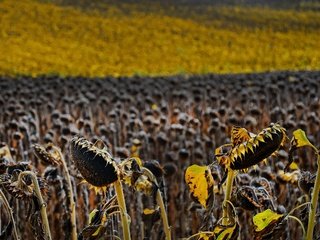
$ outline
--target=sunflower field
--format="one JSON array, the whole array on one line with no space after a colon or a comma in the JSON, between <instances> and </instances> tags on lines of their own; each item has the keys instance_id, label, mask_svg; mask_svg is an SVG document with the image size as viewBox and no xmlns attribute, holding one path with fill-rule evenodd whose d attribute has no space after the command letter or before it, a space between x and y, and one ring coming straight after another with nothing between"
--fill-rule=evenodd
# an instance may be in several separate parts
<instances>
[{"instance_id":1,"label":"sunflower field","mask_svg":"<svg viewBox=\"0 0 320 240\"><path fill-rule=\"evenodd\" d=\"M319 45L320 39L320 13L315 11L302 11L220 6L186 5L168 5L155 2L137 3L110 3L102 1L80 1L76 4L63 5L58 1L21 0L17 1L3 0L0 4L0 73L4 75L15 75L24 74L31 75L48 74L94 76L164 75L215 72L219 73L264 71L289 69L294 70L302 69L306 70L319 69L320 55Z\"/></svg>"}]
</instances>

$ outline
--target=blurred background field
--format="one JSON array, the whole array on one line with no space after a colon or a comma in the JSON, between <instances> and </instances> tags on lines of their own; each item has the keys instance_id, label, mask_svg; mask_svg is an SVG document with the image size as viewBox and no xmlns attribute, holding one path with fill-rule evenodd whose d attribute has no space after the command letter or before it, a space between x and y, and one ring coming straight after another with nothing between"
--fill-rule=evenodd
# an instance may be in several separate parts
<instances>
[{"instance_id":1,"label":"blurred background field","mask_svg":"<svg viewBox=\"0 0 320 240\"><path fill-rule=\"evenodd\" d=\"M235 6L231 1L226 1L223 5L218 2L204 1L122 1L115 2L102 0L98 1L45 0L41 1L31 0L1 0L0 5L0 75L31 75L48 74L94 76L164 75L214 72L219 73L255 72L279 70L320 70L320 20L319 3L314 1L310 2L292 1L290 6L285 5L285 1L268 1L268 7L257 4L264 1L254 1L254 5L245 4L251 1L242 1L240 5Z\"/></svg>"}]
</instances>

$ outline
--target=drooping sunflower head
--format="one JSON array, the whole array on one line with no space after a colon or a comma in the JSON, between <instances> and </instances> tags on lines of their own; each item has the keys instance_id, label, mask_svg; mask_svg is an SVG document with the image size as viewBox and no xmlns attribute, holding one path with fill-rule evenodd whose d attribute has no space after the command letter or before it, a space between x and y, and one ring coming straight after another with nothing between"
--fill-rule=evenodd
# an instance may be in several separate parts
<instances>
[{"instance_id":1,"label":"drooping sunflower head","mask_svg":"<svg viewBox=\"0 0 320 240\"><path fill-rule=\"evenodd\" d=\"M58 165L62 164L62 161L59 155L54 151L52 151L52 144L49 143L44 146L37 144L32 145L33 151L37 158L41 160L42 164L47 165Z\"/></svg>"},{"instance_id":2,"label":"drooping sunflower head","mask_svg":"<svg viewBox=\"0 0 320 240\"><path fill-rule=\"evenodd\" d=\"M121 168L121 179L124 183L138 191L142 192L147 195L155 194L158 188L159 187L155 183L146 173L146 168L142 167L142 163L140 159L134 158L129 158L120 163L119 166L120 170Z\"/></svg>"},{"instance_id":3,"label":"drooping sunflower head","mask_svg":"<svg viewBox=\"0 0 320 240\"><path fill-rule=\"evenodd\" d=\"M105 148L102 149L96 146L96 145L81 137L76 137L71 140L70 146L72 158L76 166L85 180L92 185L97 187L101 187L106 186L114 182L118 179L118 167L116 163L112 158Z\"/></svg>"},{"instance_id":4,"label":"drooping sunflower head","mask_svg":"<svg viewBox=\"0 0 320 240\"><path fill-rule=\"evenodd\" d=\"M219 162L233 170L239 170L248 168L256 164L265 159L274 153L283 145L286 138L286 133L285 129L278 124L272 124L267 128L263 129L261 132L256 135L252 134L248 132L244 129L240 128L233 130L231 138L233 142L231 145L232 147L227 153L218 155L217 158ZM220 151L216 149L216 153Z\"/></svg>"}]
</instances>

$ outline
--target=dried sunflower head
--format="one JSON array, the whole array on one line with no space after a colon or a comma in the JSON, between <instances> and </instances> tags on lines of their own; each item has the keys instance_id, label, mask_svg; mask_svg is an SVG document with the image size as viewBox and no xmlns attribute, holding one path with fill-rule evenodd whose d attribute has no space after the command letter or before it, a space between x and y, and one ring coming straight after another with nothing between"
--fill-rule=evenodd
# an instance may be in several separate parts
<instances>
[{"instance_id":1,"label":"dried sunflower head","mask_svg":"<svg viewBox=\"0 0 320 240\"><path fill-rule=\"evenodd\" d=\"M48 165L58 165L62 164L62 160L59 154L52 148L52 144L50 143L49 143L44 146L37 144L35 144L32 146L34 154L35 154L38 159L40 159L43 164Z\"/></svg>"},{"instance_id":2,"label":"dried sunflower head","mask_svg":"<svg viewBox=\"0 0 320 240\"><path fill-rule=\"evenodd\" d=\"M3 157L0 156L0 175L6 172L6 171L9 161L7 158Z\"/></svg>"},{"instance_id":3,"label":"dried sunflower head","mask_svg":"<svg viewBox=\"0 0 320 240\"><path fill-rule=\"evenodd\" d=\"M151 171L153 174L157 179L162 177L164 175L164 171L162 167L158 161L156 160L152 160L150 161L144 162L143 166Z\"/></svg>"},{"instance_id":4,"label":"dried sunflower head","mask_svg":"<svg viewBox=\"0 0 320 240\"><path fill-rule=\"evenodd\" d=\"M298 185L299 187L304 193L309 194L311 189L314 187L315 177L316 179L316 174L311 174L311 173L307 171L302 171L298 181Z\"/></svg>"},{"instance_id":5,"label":"dried sunflower head","mask_svg":"<svg viewBox=\"0 0 320 240\"><path fill-rule=\"evenodd\" d=\"M18 180L11 183L7 188L10 193L17 198L31 198L33 195L33 185L30 179L26 178L20 179L18 179Z\"/></svg>"},{"instance_id":6,"label":"dried sunflower head","mask_svg":"<svg viewBox=\"0 0 320 240\"><path fill-rule=\"evenodd\" d=\"M0 143L0 174L2 174L6 172L7 167L11 165L15 165L15 162L12 157L10 151L9 147L4 143Z\"/></svg>"},{"instance_id":7,"label":"dried sunflower head","mask_svg":"<svg viewBox=\"0 0 320 240\"><path fill-rule=\"evenodd\" d=\"M10 180L7 182L6 187L7 191L13 196L17 198L26 199L31 199L34 195L34 185L29 175L23 176L20 174L24 172L20 172L16 180L15 177L16 176L12 176ZM47 184L45 180L39 177L37 179L41 193L43 197L46 197L48 192L48 188Z\"/></svg>"},{"instance_id":8,"label":"dried sunflower head","mask_svg":"<svg viewBox=\"0 0 320 240\"><path fill-rule=\"evenodd\" d=\"M106 186L114 182L118 179L118 167L116 163L112 158L105 148L102 149L97 147L96 145L81 137L74 137L70 143L71 155L76 167L87 182L96 187L101 187Z\"/></svg>"},{"instance_id":9,"label":"dried sunflower head","mask_svg":"<svg viewBox=\"0 0 320 240\"><path fill-rule=\"evenodd\" d=\"M136 190L142 192L147 195L151 195L151 194L155 193L158 188L156 184L151 180L149 178L144 172L144 171L136 160L135 158L130 158L121 163L120 167L121 167L121 176L124 181L124 183L132 187Z\"/></svg>"},{"instance_id":10,"label":"dried sunflower head","mask_svg":"<svg viewBox=\"0 0 320 240\"><path fill-rule=\"evenodd\" d=\"M30 162L17 162L19 163L12 164L8 166L7 167L7 172L9 175L13 175L18 174L23 171L30 171L32 168L30 164Z\"/></svg>"},{"instance_id":11,"label":"dried sunflower head","mask_svg":"<svg viewBox=\"0 0 320 240\"><path fill-rule=\"evenodd\" d=\"M254 187L248 186L243 186L239 188L238 188L235 195L235 202L239 204L239 206L247 210L254 211L252 210L258 209L262 207L261 203L260 203L258 198L256 195Z\"/></svg>"},{"instance_id":12,"label":"dried sunflower head","mask_svg":"<svg viewBox=\"0 0 320 240\"><path fill-rule=\"evenodd\" d=\"M56 167L49 166L44 170L43 177L48 183L53 184L58 183L60 183L58 182L62 180L62 178L59 174L58 168Z\"/></svg>"},{"instance_id":13,"label":"dried sunflower head","mask_svg":"<svg viewBox=\"0 0 320 240\"><path fill-rule=\"evenodd\" d=\"M265 159L271 155L279 149L283 144L286 138L285 129L278 124L272 124L267 128L263 129L261 132L256 135L254 135L242 128L234 128L232 132L232 143L230 144L231 148L227 153L222 153L222 147L216 148L216 156L219 163L233 170L239 170L248 168L256 164Z\"/></svg>"}]
</instances>

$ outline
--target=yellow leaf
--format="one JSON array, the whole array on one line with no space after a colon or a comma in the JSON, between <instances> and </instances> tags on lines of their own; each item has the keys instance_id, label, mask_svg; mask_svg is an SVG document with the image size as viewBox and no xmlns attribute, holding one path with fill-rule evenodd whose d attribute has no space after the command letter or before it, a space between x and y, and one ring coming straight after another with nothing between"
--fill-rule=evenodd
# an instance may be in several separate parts
<instances>
[{"instance_id":1,"label":"yellow leaf","mask_svg":"<svg viewBox=\"0 0 320 240\"><path fill-rule=\"evenodd\" d=\"M158 108L159 107L155 104L152 104L151 109L153 110L157 110Z\"/></svg>"},{"instance_id":2,"label":"yellow leaf","mask_svg":"<svg viewBox=\"0 0 320 240\"><path fill-rule=\"evenodd\" d=\"M12 157L10 151L9 147L6 145L0 148L0 157L2 158L6 158L10 161L14 162Z\"/></svg>"},{"instance_id":3,"label":"yellow leaf","mask_svg":"<svg viewBox=\"0 0 320 240\"><path fill-rule=\"evenodd\" d=\"M207 200L209 199L210 195L213 191L213 187L214 181L210 170L208 166L204 166L192 165L187 168L185 175L185 180L189 187L189 189L194 198L196 198L201 205L206 208L207 206Z\"/></svg>"},{"instance_id":4,"label":"yellow leaf","mask_svg":"<svg viewBox=\"0 0 320 240\"><path fill-rule=\"evenodd\" d=\"M99 218L99 222L96 224L94 225L100 225L92 235L93 236L97 236L99 233L102 227L107 220L106 214L102 213L103 215L98 216ZM91 211L89 215L89 224L92 224L93 219L96 218L97 214L99 214L100 211L97 209L95 209Z\"/></svg>"},{"instance_id":5,"label":"yellow leaf","mask_svg":"<svg viewBox=\"0 0 320 240\"><path fill-rule=\"evenodd\" d=\"M228 240L235 239L238 237L239 233L239 226L237 222L236 222L232 225L226 226L218 225L215 227L213 231L215 235L215 240Z\"/></svg>"},{"instance_id":6,"label":"yellow leaf","mask_svg":"<svg viewBox=\"0 0 320 240\"><path fill-rule=\"evenodd\" d=\"M269 209L255 215L253 218L253 222L255 226L255 231L258 232L263 231L265 228L278 221L283 217L283 214L278 214Z\"/></svg>"},{"instance_id":7,"label":"yellow leaf","mask_svg":"<svg viewBox=\"0 0 320 240\"><path fill-rule=\"evenodd\" d=\"M98 235L100 231L102 226L100 225L97 229L92 235L93 236L97 236Z\"/></svg>"},{"instance_id":8,"label":"yellow leaf","mask_svg":"<svg viewBox=\"0 0 320 240\"><path fill-rule=\"evenodd\" d=\"M235 233L234 232L236 225L235 225L231 227L228 227L219 234L216 238L216 240L227 240L231 239L234 234L237 234Z\"/></svg>"},{"instance_id":9,"label":"yellow leaf","mask_svg":"<svg viewBox=\"0 0 320 240\"><path fill-rule=\"evenodd\" d=\"M298 129L293 132L293 137L291 140L291 146L289 152L289 160L287 165L285 169L286 172L290 167L293 162L293 153L296 149L309 146L310 147L318 154L318 149L312 144L310 142L307 137L305 132L303 130L299 129Z\"/></svg>"},{"instance_id":10,"label":"yellow leaf","mask_svg":"<svg viewBox=\"0 0 320 240\"><path fill-rule=\"evenodd\" d=\"M311 144L307 137L305 132L303 131L304 130L298 129L293 132L293 137L291 141L292 146L293 146L297 148L303 147L305 146L309 146L315 149L315 146Z\"/></svg>"},{"instance_id":11,"label":"yellow leaf","mask_svg":"<svg viewBox=\"0 0 320 240\"><path fill-rule=\"evenodd\" d=\"M235 225L228 226L224 226L218 225L214 228L213 232L209 233L200 233L198 240L207 240L211 239L220 240L228 240L235 239L238 237L239 233L239 227L238 223L233 224Z\"/></svg>"},{"instance_id":12,"label":"yellow leaf","mask_svg":"<svg viewBox=\"0 0 320 240\"><path fill-rule=\"evenodd\" d=\"M89 223L90 225L94 216L95 216L98 211L99 213L99 210L97 209L95 209L91 211L89 215Z\"/></svg>"},{"instance_id":13,"label":"yellow leaf","mask_svg":"<svg viewBox=\"0 0 320 240\"><path fill-rule=\"evenodd\" d=\"M290 169L293 170L298 170L299 168L297 163L296 162L292 162L289 166Z\"/></svg>"},{"instance_id":14,"label":"yellow leaf","mask_svg":"<svg viewBox=\"0 0 320 240\"><path fill-rule=\"evenodd\" d=\"M134 160L135 158L135 160L140 167L144 166L143 165L142 160L141 161L140 157L132 157Z\"/></svg>"},{"instance_id":15,"label":"yellow leaf","mask_svg":"<svg viewBox=\"0 0 320 240\"><path fill-rule=\"evenodd\" d=\"M213 232L211 233L200 233L198 240L211 240L209 239L214 237L214 233Z\"/></svg>"},{"instance_id":16,"label":"yellow leaf","mask_svg":"<svg viewBox=\"0 0 320 240\"><path fill-rule=\"evenodd\" d=\"M152 209L146 208L143 210L143 214L146 215L148 215L153 214L156 210L157 209Z\"/></svg>"}]
</instances>

